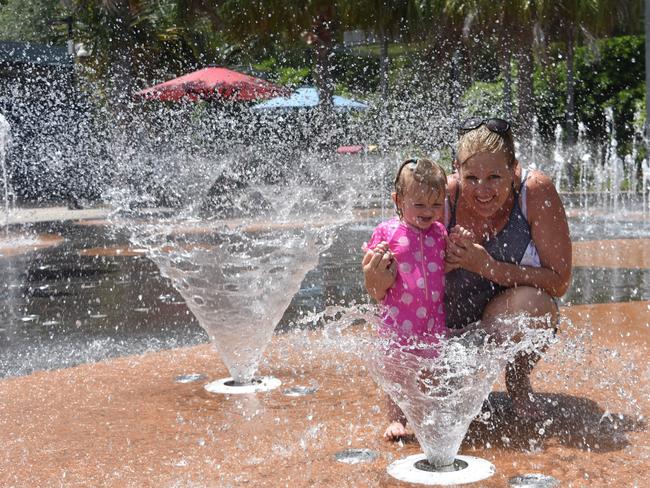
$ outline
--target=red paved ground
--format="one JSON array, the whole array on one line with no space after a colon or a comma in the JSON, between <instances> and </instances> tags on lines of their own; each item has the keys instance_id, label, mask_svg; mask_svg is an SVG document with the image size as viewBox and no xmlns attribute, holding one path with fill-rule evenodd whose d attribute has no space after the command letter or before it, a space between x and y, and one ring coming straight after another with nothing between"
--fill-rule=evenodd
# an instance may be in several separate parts
<instances>
[{"instance_id":1,"label":"red paved ground","mask_svg":"<svg viewBox=\"0 0 650 488\"><path fill-rule=\"evenodd\" d=\"M398 486L384 471L392 460L419 452L418 443L388 444L379 439L385 425L380 393L359 364L340 354L300 347L286 348L289 335L275 339L262 370L280 377L287 386L317 382L320 389L311 396L290 399L279 391L243 397L211 395L202 390L203 383L175 384L175 376L196 371L217 379L227 372L208 345L131 357L0 381L0 486L33 487L134 487L323 486L327 487ZM547 401L552 423L544 426L521 423L509 415L504 394L497 391L492 398L497 411L490 425L474 423L460 452L485 458L496 464L497 475L475 486L502 487L517 473L541 472L558 478L564 486L646 486L650 475L650 438L643 421L650 405L648 358L650 301L608 305L577 306L565 311L574 324L560 332L560 343L552 347L533 379L540 400ZM381 457L372 463L353 466L335 462L334 453L347 447L366 447L380 451Z\"/></svg>"},{"instance_id":2,"label":"red paved ground","mask_svg":"<svg viewBox=\"0 0 650 488\"><path fill-rule=\"evenodd\" d=\"M650 268L650 239L619 239L615 240L606 240L573 242L573 266L593 267L620 268Z\"/></svg>"}]
</instances>

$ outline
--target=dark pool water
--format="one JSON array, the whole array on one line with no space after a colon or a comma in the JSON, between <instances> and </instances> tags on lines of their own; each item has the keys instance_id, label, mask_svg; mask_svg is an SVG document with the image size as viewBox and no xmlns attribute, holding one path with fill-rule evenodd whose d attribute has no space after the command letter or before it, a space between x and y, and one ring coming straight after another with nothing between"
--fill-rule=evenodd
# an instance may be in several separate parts
<instances>
[{"instance_id":1,"label":"dark pool water","mask_svg":"<svg viewBox=\"0 0 650 488\"><path fill-rule=\"evenodd\" d=\"M81 225L66 223L32 225L30 232L54 232L66 238L62 245L16 256L0 258L0 271L3 275L3 285L0 289L0 377L28 374L36 370L62 367L124 355L207 342L207 336L168 280L161 277L155 264L144 256L87 256L79 253L86 248L128 246L128 238L103 225ZM287 330L311 312L318 312L328 305L367 302L360 271L361 245L368 238L376 221L350 224L342 229L330 249L321 256L319 266L307 275L277 329ZM624 269L575 268L572 289L562 300L566 304L603 303L650 299L650 291L645 284L650 282L650 270ZM619 219L618 226L612 223L611 214L589 220L582 216L571 219L572 236L577 239L648 237L648 221Z\"/></svg>"}]
</instances>

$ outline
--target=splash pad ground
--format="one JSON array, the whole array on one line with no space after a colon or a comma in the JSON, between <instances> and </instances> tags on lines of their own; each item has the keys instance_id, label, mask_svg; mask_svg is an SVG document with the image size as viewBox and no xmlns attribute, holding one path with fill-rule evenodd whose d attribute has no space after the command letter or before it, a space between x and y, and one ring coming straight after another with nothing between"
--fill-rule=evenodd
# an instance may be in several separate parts
<instances>
[{"instance_id":1,"label":"splash pad ground","mask_svg":"<svg viewBox=\"0 0 650 488\"><path fill-rule=\"evenodd\" d=\"M380 440L385 423L380 392L359 363L349 362L338 372L341 362L326 351L313 351L309 363L286 353L281 335L273 341L263 372L280 378L287 387L316 382L319 390L302 397L287 396L279 389L263 394L231 396L211 395L203 389L206 379L187 383L174 382L176 377L189 372L202 373L209 379L227 374L208 345L204 345L123 358L0 381L0 436L5 440L0 466L0 486L250 486L402 486L385 473L389 462L420 452L416 441L390 445ZM575 306L564 310L574 322L573 334L591 326L593 351L586 351L580 365L567 360L557 379L548 366L556 361L543 361L534 382L538 400L543 402L550 422L523 422L511 416L502 386L490 396L494 411L487 423L473 422L460 453L483 458L494 464L498 472L479 486L505 487L509 478L528 473L543 473L559 480L563 486L641 486L650 475L650 437L642 417L634 415L633 402L640 412L648 412L650 381L645 360L650 342L647 319L650 302L633 302L624 304ZM336 453L347 448L368 448L381 454L369 463L347 464L336 461ZM586 366L602 360L594 356L603 346L622 367L609 369L607 378L592 377ZM633 362L647 369L638 373L636 387L625 401L614 393L617 384L629 384L630 371L624 366ZM610 381L612 390L593 383ZM560 343L549 355L562 355ZM566 383L576 386L567 391Z\"/></svg>"},{"instance_id":2,"label":"splash pad ground","mask_svg":"<svg viewBox=\"0 0 650 488\"><path fill-rule=\"evenodd\" d=\"M46 222L70 220L103 219L107 217L111 209L103 206L84 209L71 209L61 206L53 206L49 207L17 208L10 210L8 217L8 222L10 225L17 224L28 224L40 222ZM0 219L4 222L6 217L4 211L0 209Z\"/></svg>"},{"instance_id":3,"label":"splash pad ground","mask_svg":"<svg viewBox=\"0 0 650 488\"><path fill-rule=\"evenodd\" d=\"M401 445L384 443L380 438L386 423L382 395L360 363L317 347L304 351L286 346L297 336L318 342L320 331L311 331L302 336L276 334L259 374L277 376L283 385L271 392L237 396L211 395L203 385L228 373L210 346L161 341L163 352L128 347L109 360L102 353L75 361L72 368L16 373L0 380L0 438L4 439L0 465L0 486L406 486L385 473L389 463L421 452L412 438ZM532 472L554 477L564 486L643 486L650 475L650 440L645 419L650 405L650 372L646 363L650 341L650 302L643 284L648 272L647 239L589 241L576 247L576 270L573 291L566 301L577 304L562 309L574 324L565 330L533 375L536 397L547 413L541 422L521 421L513 416L501 383L490 396L489 418L473 422L459 453L489 460L496 468L496 475L473 486L501 487ZM66 303L66 309L78 312L81 331L88 336L120 325L119 333L132 344L144 333L162 334L152 326L169 314L190 323L182 304L140 253L97 252L79 253L83 249L120 248L126 243L97 237L103 226L87 232L88 225L70 235L70 227L56 229L66 238L65 246L35 252L35 265L66 269L73 260L84 272L66 281L53 274L53 279L64 282L79 304ZM30 317L39 314L41 319L22 323L34 331L50 322L46 312L65 295L54 291L48 296L33 295L27 306L15 297L10 301ZM358 242L333 248L334 259L352 255L338 271L324 266L330 277L307 280L328 286L329 280L351 282L344 269L358 263L358 256L349 252ZM339 462L336 453L357 448L378 453L360 464ZM130 314L117 318L105 296L118 293ZM179 382L176 378L193 373L199 374L197 381ZM95 305L89 317L88 304L101 295L103 308ZM310 392L302 397L285 394L295 389ZM114 264L130 272L114 276ZM579 351L566 349L572 341L582 345ZM46 366L60 368L72 364L63 361ZM32 275L30 287L42 284ZM10 346L14 337L0 335ZM111 289L102 291L109 276ZM133 331L124 331L124 324L133 325Z\"/></svg>"}]
</instances>

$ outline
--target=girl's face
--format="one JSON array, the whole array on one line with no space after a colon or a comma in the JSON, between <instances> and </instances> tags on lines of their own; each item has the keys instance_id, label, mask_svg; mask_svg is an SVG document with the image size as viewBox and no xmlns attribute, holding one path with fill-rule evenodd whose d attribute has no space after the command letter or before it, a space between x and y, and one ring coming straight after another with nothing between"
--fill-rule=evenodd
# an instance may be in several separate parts
<instances>
[{"instance_id":1,"label":"girl's face","mask_svg":"<svg viewBox=\"0 0 650 488\"><path fill-rule=\"evenodd\" d=\"M426 230L436 221L442 221L444 217L444 210L445 192L440 192L432 191L430 187L422 183L412 181L407 184L403 195L398 195L393 192L393 198L396 205L401 212L401 218L410 225L422 230Z\"/></svg>"},{"instance_id":2,"label":"girl's face","mask_svg":"<svg viewBox=\"0 0 650 488\"><path fill-rule=\"evenodd\" d=\"M460 165L459 172L462 197L467 205L477 214L483 217L492 217L505 207L507 200L512 193L512 186L514 178L514 164L509 167L508 162L508 156L504 153L487 153L483 152L472 155Z\"/></svg>"}]
</instances>

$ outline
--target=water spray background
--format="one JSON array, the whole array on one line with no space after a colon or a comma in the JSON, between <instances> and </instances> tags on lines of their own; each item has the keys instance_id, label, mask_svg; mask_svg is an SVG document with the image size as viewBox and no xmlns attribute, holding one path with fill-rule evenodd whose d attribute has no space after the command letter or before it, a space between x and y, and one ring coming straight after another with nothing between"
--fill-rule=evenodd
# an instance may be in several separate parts
<instances>
[{"instance_id":1,"label":"water spray background","mask_svg":"<svg viewBox=\"0 0 650 488\"><path fill-rule=\"evenodd\" d=\"M507 363L520 353L537 354L556 341L552 331L542 326L546 319L535 319L522 315L501 320L497 326L504 336L498 340L481 330L469 332L459 337L440 337L436 344L418 344L403 347L394 337L381 336L376 332L382 328L380 310L376 307L356 307L354 311L333 308L325 312L335 320L326 326L326 338L336 344L333 348L345 350L349 354L357 356L365 365L372 378L403 412L430 464L436 467L448 466L452 464L470 424L481 411L484 402ZM357 331L345 334L345 329L357 323ZM358 331L358 323L367 324L364 331ZM518 335L517 343L510 339Z\"/></svg>"},{"instance_id":2,"label":"water spray background","mask_svg":"<svg viewBox=\"0 0 650 488\"><path fill-rule=\"evenodd\" d=\"M378 106L370 116L348 115L343 126L321 124L322 115L309 112L280 115L277 119L260 121L256 116L236 107L221 111L208 105L134 105L128 115L105 112L104 122L94 121L93 129L80 139L88 150L79 150L76 145L63 145L72 160L56 159L59 166L73 161L96 181L104 181L103 197L117 209L126 213L154 205L165 205L184 218L209 218L212 212L235 207L246 218L264 213L257 199L243 198L238 201L210 198L215 181L228 197L236 198L245 182L272 184L301 173L299 161L311 161L330 171L326 178L344 180L341 188L354 188L358 193L353 203L358 207L381 206L388 217L391 213L387 199L394 169L403 157L429 150L443 159L448 153L445 141L453 140L453 126L457 117L450 117L449 100L429 94L422 98L415 93L411 98L390 101L393 110ZM315 307L314 302L363 300L359 285L358 264L360 247L376 220L362 220L343 229L333 252L322 257L321 268L303 284L303 293L292 302L311 301L310 305L299 310L301 314ZM49 365L75 364L87 355L95 358L196 342L197 332L186 334L189 330L186 322L175 332L168 328L163 338L142 336L136 344L125 342L113 344L110 335L101 334L86 349L54 347L49 354L40 354L37 345L28 347L27 360L17 365L10 352L6 374L19 374ZM596 189L590 184L575 196L575 206L581 213L572 223L574 238L600 236L603 228L613 237L648 236L648 222L621 222L621 218L606 213L608 208L639 210L639 205L626 196L587 192ZM83 324L94 321L106 321L106 328L128 329L140 322L148 307L141 305L140 293L130 296L120 304L102 303L87 307L87 316L62 326L69 330L79 329L79 338L86 344L89 335ZM614 292L601 287L598 277L610 272L603 270L577 270L585 276L581 281L582 293L621 299L627 296L643 300L648 290L640 285L648 274L644 271L614 270ZM77 247L124 242L125 234L99 231L101 238L79 227L74 232L81 242L71 243L60 249L64 261L78 253ZM333 155L333 145L347 141L379 143L380 148L398 147L377 155L350 157ZM82 281L95 273L102 275L118 268L108 259L94 259L86 266L89 271L73 272ZM125 282L136 282L146 276L156 279L157 271L141 260L134 259L139 262L126 272ZM39 161L43 181L56 186L58 179L51 177L59 167L48 162L57 154L43 150L39 153L50 159ZM70 265L66 262L64 271L46 269L30 273L35 282L46 276L50 282L69 278ZM544 150L556 153L553 160L539 166L563 172L561 148L538 148L537 158ZM166 282L157 285L162 298L149 309L180 301L170 294ZM55 317L31 317L26 314L16 318L19 324L62 322ZM36 296L60 296L60 292L34 291L37 287L28 287L27 303ZM23 262L13 269L18 283L25 272L22 268L34 263ZM53 323L41 334L45 338L59 334ZM580 292L573 288L566 301L580 302ZM53 130L62 130L67 119L50 124ZM182 322L188 318L183 310L174 314ZM290 312L281 326L285 328L293 321ZM47 253L34 259L39 262L49 260ZM113 293L115 286L107 280L104 286ZM88 155L102 155L89 164ZM97 269L97 261L105 261L104 269ZM124 323L119 317L123 312L128 317ZM56 309L57 305L50 302L49 309ZM603 174L613 174L604 167ZM96 285L78 283L79 287Z\"/></svg>"},{"instance_id":3,"label":"water spray background","mask_svg":"<svg viewBox=\"0 0 650 488\"><path fill-rule=\"evenodd\" d=\"M84 137L68 143L54 143L41 134L44 144L33 152L33 171L43 183L63 193L79 191L70 181L87 181L79 196L105 199L121 213L135 218L150 206L163 206L182 219L210 219L214 212L236 207L243 219L265 212L258 197L237 199L243 181L253 186L293 177L303 161L312 160L333 171L325 178L350 180L344 183L357 190L356 206L383 205L390 214L387 198L392 172L399 160L414 153L448 154L444 141L454 138L449 129L456 120L448 105L414 96L392 110L377 111L369 120L352 115L342 130L307 113L299 114L296 123L288 123L288 115L263 126L244 111L218 112L207 106L134 106L128 115L105 113L104 123L96 120L84 128ZM48 229L70 235L70 240L60 249L7 261L4 314L9 318L2 334L7 353L3 355L3 375L27 374L35 369L66 366L108 357L201 342L207 339L186 312L177 295L152 264L138 257L125 264L127 258L85 259L75 263L81 248L107 244L124 245L132 231L91 230L55 224ZM318 325L317 318L303 316L332 302L363 300L358 268L360 244L367 238L376 220L362 220L344 227L317 271L308 276L281 325L282 330ZM574 237L602 237L603 229L612 237L648 237L648 223L629 220L621 226L621 213L642 211L648 201L635 202L629 195L615 192L590 194L590 190L605 190L629 173L624 159L612 154L603 165L584 166L585 185L575 197L580 216L573 221ZM577 303L587 295L601 300L648 299L647 270L579 270L581 292L572 291L566 300ZM622 366L631 371L640 371L639 366L614 351L602 351L602 360L577 377L563 373L566 362L581 365L585 349L591 348L588 331L563 343L562 351L552 349L546 360L556 365L557 376L565 375L567 391L578 382L593 382L596 377L603 393L613 387L606 372ZM538 148L539 163L561 184L566 175L566 155L558 141L555 147ZM377 143L388 152L351 159L333 155L334 145L349 142ZM631 399L636 383L633 374L625 384L616 386L616 401L625 404L624 412L640 418L640 409ZM296 334L290 347L299 349L307 362L315 347L340 348L338 341L314 342L309 336ZM141 317L151 314L169 319L152 334ZM220 200L224 193L210 193L216 179L234 201ZM53 131L63 131L68 119L50 124ZM323 364L345 373L346 361L339 364ZM319 433L316 424L309 438L317 444ZM154 285L145 292L137 290L145 283ZM283 355L279 350L262 367ZM28 312L37 301L37 313ZM608 279L614 286L600 286ZM605 416L602 423L615 423ZM293 365L298 374L302 364ZM553 152L553 158L539 155Z\"/></svg>"}]
</instances>

